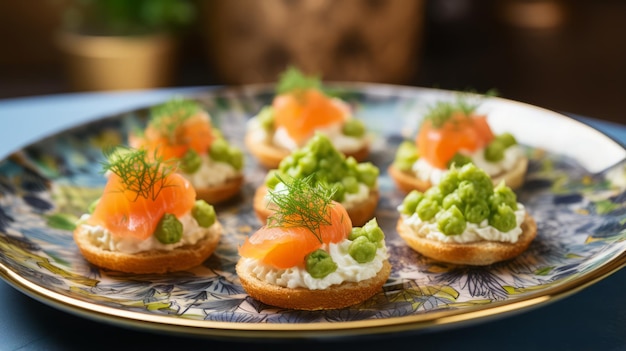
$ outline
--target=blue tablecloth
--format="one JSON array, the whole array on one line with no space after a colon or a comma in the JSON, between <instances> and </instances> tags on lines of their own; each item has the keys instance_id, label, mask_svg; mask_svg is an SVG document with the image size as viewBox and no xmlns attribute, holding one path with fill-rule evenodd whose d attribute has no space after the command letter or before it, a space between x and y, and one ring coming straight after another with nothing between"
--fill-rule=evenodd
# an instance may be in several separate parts
<instances>
[{"instance_id":1,"label":"blue tablecloth","mask_svg":"<svg viewBox=\"0 0 626 351\"><path fill-rule=\"evenodd\" d=\"M610 276L566 298L509 316L468 326L455 327L441 330L336 340L320 340L265 342L249 345L245 341L205 339L160 334L105 324L66 313L34 300L0 280L0 350L66 350L71 349L92 350L126 348L141 344L141 349L214 350L229 348L240 349L252 347L256 350L273 349L292 349L347 348L359 350L388 349L435 350L526 350L534 348L560 350L626 350L626 269L622 269ZM0 131L0 156L4 157L9 153L44 137L89 120L152 104L176 93L203 91L206 87L126 92L73 94L0 100L0 120L4 126ZM598 129L621 143L626 145L626 126L585 117L569 115Z\"/></svg>"}]
</instances>

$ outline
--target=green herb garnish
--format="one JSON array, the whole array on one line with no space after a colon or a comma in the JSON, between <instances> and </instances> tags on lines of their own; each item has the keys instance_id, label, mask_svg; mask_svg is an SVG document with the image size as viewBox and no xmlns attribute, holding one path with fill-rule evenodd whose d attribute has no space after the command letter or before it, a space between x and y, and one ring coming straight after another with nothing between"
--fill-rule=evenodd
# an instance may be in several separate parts
<instances>
[{"instance_id":1,"label":"green herb garnish","mask_svg":"<svg viewBox=\"0 0 626 351\"><path fill-rule=\"evenodd\" d=\"M167 137L174 145L176 138L176 130L180 125L200 111L201 107L198 102L192 100L179 97L175 97L162 104L154 106L149 110L151 114L149 124L157 130L161 134Z\"/></svg>"},{"instance_id":2,"label":"green herb garnish","mask_svg":"<svg viewBox=\"0 0 626 351\"><path fill-rule=\"evenodd\" d=\"M495 90L491 90L481 96L469 91L467 92L457 94L455 101L439 101L430 106L425 114L424 121L430 120L434 128L441 128L453 115L455 113L460 112L469 119L482 102L482 98L486 96L496 96L497 92Z\"/></svg>"},{"instance_id":3,"label":"green herb garnish","mask_svg":"<svg viewBox=\"0 0 626 351\"><path fill-rule=\"evenodd\" d=\"M294 66L289 66L286 71L281 74L276 90L276 94L281 94L293 92L301 92L310 89L321 89L321 80L318 76L312 75L306 75Z\"/></svg>"},{"instance_id":4,"label":"green herb garnish","mask_svg":"<svg viewBox=\"0 0 626 351\"><path fill-rule=\"evenodd\" d=\"M320 242L323 242L320 231L321 225L330 225L330 219L328 215L327 207L331 205L334 191L333 189L326 187L319 183L313 187L313 179L315 175L313 174L301 179L293 178L287 181L278 176L279 180L284 184L286 188L282 190L268 190L270 202L276 205L275 212L267 218L267 227L304 227L311 231Z\"/></svg>"},{"instance_id":5,"label":"green herb garnish","mask_svg":"<svg viewBox=\"0 0 626 351\"><path fill-rule=\"evenodd\" d=\"M167 178L175 169L175 163L171 161L164 161L155 154L153 158L149 158L146 149L134 149L120 146L116 148L105 151L107 161L103 163L104 172L109 171L117 175L121 179L123 186L122 191L131 191L136 194L136 198L140 197L155 200L163 188L169 186L167 182Z\"/></svg>"}]
</instances>

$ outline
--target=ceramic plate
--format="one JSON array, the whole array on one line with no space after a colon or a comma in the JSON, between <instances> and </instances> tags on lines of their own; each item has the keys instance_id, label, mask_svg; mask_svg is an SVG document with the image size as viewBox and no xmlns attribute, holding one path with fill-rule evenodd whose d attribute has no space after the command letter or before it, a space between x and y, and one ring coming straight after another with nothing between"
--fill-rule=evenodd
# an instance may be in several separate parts
<instances>
[{"instance_id":1,"label":"ceramic plate","mask_svg":"<svg viewBox=\"0 0 626 351\"><path fill-rule=\"evenodd\" d=\"M276 338L324 337L411 331L454 326L513 314L563 298L613 273L626 263L626 175L621 165L610 168L626 156L624 147L592 128L563 115L529 105L498 98L489 98L481 105L496 133L513 132L531 159L525 185L519 191L519 201L525 204L538 223L538 236L527 251L515 259L485 267L456 266L428 260L408 248L396 233L397 208L405 195L397 190L386 172L400 141L413 136L425 108L439 99L454 99L455 92L394 86L336 84L330 88L353 105L356 117L364 120L374 138L370 161L380 168L381 198L375 215L386 234L393 271L382 291L361 305L339 310L309 312L279 309L259 303L245 294L235 273L238 245L260 225L250 205L255 187L263 181L266 171L246 152L245 184L238 199L215 208L226 231L215 254L200 266L188 271L164 275L132 275L101 270L84 261L72 239L72 223L100 193L105 180L101 174L102 146L124 142L129 129L146 121L146 108L88 122L29 145L0 161L0 275L14 287L45 303L88 318L129 327L215 337ZM273 90L267 86L251 86L234 89L214 90L187 96L201 101L225 136L244 150L243 137L247 120L272 99Z\"/></svg>"}]
</instances>

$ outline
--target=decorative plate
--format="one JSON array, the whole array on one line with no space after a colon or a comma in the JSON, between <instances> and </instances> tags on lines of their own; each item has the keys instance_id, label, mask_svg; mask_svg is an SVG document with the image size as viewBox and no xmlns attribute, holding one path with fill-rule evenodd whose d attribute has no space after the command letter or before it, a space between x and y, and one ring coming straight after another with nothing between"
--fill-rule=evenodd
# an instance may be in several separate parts
<instances>
[{"instance_id":1,"label":"decorative plate","mask_svg":"<svg viewBox=\"0 0 626 351\"><path fill-rule=\"evenodd\" d=\"M260 225L250 205L255 188L263 181L266 171L246 152L245 184L238 199L215 208L226 231L215 254L200 266L185 272L163 275L131 275L97 269L83 259L72 239L72 225L100 193L104 183L101 167L103 145L124 143L129 129L146 121L146 108L104 118L66 130L30 145L0 161L0 275L14 287L47 304L84 317L129 327L217 337L278 338L324 337L409 331L463 324L506 315L565 297L611 274L626 264L626 171L617 163L626 157L624 147L594 129L568 117L536 107L499 98L487 98L481 106L496 133L511 131L525 148L531 160L526 180L517 197L538 221L538 236L525 253L513 260L484 267L455 266L429 260L412 251L396 233L397 207L404 197L385 172L400 141L414 134L424 109L438 99L453 99L456 92L384 85L332 84L333 91L353 105L356 117L362 119L375 136L370 161L380 168L381 199L375 215L386 234L393 271L382 291L364 303L347 309L309 312L280 309L252 300L243 290L233 269L238 259L237 246ZM211 115L215 124L231 142L244 149L243 138L247 120L272 100L273 89L269 86L251 86L207 91L187 96L199 100Z\"/></svg>"}]
</instances>

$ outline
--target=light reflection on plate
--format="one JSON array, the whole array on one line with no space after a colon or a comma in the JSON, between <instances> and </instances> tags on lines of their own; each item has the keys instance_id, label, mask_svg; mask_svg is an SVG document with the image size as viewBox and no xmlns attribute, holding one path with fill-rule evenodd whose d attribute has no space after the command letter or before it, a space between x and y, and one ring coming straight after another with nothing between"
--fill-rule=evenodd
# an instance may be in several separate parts
<instances>
[{"instance_id":1,"label":"light reflection on plate","mask_svg":"<svg viewBox=\"0 0 626 351\"><path fill-rule=\"evenodd\" d=\"M538 236L527 252L512 261L481 267L454 266L425 259L407 247L395 231L397 207L404 195L397 190L385 172L400 141L411 134L419 124L420 112L438 98L453 98L453 92L437 90L379 85L344 85L334 86L336 92L353 104L357 118L363 119L375 136L370 161L379 166L381 195L376 217L386 234L393 271L383 291L361 305L341 310L312 312L283 310L264 305L248 297L239 284L233 267L238 259L237 246L260 225L250 205L254 190L263 180L266 172L246 153L246 183L239 198L215 208L226 231L216 253L201 266L189 271L165 275L131 275L100 270L86 263L73 242L69 225L98 196L104 181L100 171L103 145L124 142L128 130L136 123L145 123L145 110L132 111L79 126L32 144L0 162L0 276L18 289L45 303L85 317L134 327L208 336L279 338L368 334L450 326L501 316L556 300L579 290L617 270L626 263L626 194L623 187L624 173L614 172L617 178L608 179L597 173L623 159L626 152L623 147L597 131L567 117L540 108L493 97L483 105L496 132L511 131L526 148L531 161L525 185L519 192L519 200L525 204L538 223ZM246 120L272 99L272 90L266 86L250 86L242 88L218 90L189 96L202 102L227 138L242 148Z\"/></svg>"}]
</instances>

